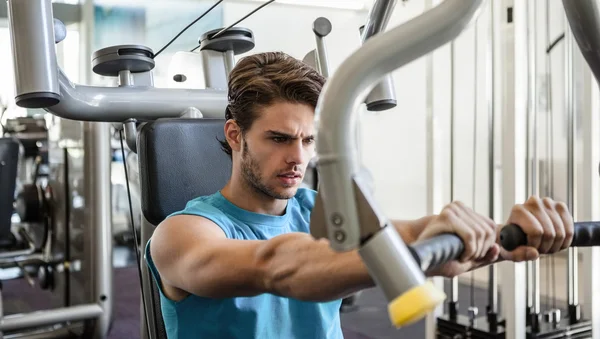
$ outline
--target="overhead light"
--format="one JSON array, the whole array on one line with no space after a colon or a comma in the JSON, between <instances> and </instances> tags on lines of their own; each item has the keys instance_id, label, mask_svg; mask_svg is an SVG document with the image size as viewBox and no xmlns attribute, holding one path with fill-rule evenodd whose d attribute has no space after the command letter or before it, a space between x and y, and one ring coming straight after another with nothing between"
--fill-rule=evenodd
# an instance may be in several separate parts
<instances>
[{"instance_id":1,"label":"overhead light","mask_svg":"<svg viewBox=\"0 0 600 339\"><path fill-rule=\"evenodd\" d=\"M313 7L324 7L344 9L353 10L362 10L368 8L367 1L363 0L276 0L275 3L284 4ZM256 2L265 2L265 0L249 0Z\"/></svg>"}]
</instances>

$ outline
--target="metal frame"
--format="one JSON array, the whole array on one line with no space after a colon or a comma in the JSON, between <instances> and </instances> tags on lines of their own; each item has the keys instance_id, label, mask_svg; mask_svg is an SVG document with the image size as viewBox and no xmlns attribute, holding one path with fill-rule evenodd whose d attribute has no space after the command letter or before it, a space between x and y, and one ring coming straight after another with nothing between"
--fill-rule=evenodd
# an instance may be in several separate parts
<instances>
[{"instance_id":1,"label":"metal frame","mask_svg":"<svg viewBox=\"0 0 600 339\"><path fill-rule=\"evenodd\" d=\"M66 24L76 23L80 23L83 17L81 4L54 3L52 5L54 14L56 18L60 20ZM8 17L7 1L3 1L3 3L0 7L0 20L9 18Z\"/></svg>"},{"instance_id":2,"label":"metal frame","mask_svg":"<svg viewBox=\"0 0 600 339\"><path fill-rule=\"evenodd\" d=\"M503 0L499 5L496 19L498 23L500 36L497 43L502 44L495 49L501 55L497 58L499 66L497 80L501 82L496 87L497 102L501 103L502 127L502 201L502 218L507 221L513 206L526 200L525 168L526 138L527 78L526 3L518 0ZM523 302L526 298L526 285L518 283L526 280L525 263L504 262L498 265L501 278L500 283L502 307L504 311L503 317L506 321L505 333L507 339L526 339L526 309ZM512 22L507 22L508 8L514 8Z\"/></svg>"},{"instance_id":3,"label":"metal frame","mask_svg":"<svg viewBox=\"0 0 600 339\"><path fill-rule=\"evenodd\" d=\"M426 99L427 119L426 123L427 171L427 215L433 215L437 213L444 207L443 182L444 181L443 172L445 167L439 155L444 154L444 141L441 136L441 125L439 115L435 108L435 89L436 85L440 80L435 71L435 62L438 58L449 59L448 53L439 50L431 53L426 56ZM437 319L444 313L444 304L439 304L434 311L428 314L425 320L425 339L437 339ZM429 279L437 289L444 290L444 278L440 277L435 277ZM440 3L440 0L426 0L425 10L429 10ZM441 79L445 84L448 79Z\"/></svg>"},{"instance_id":4,"label":"metal frame","mask_svg":"<svg viewBox=\"0 0 600 339\"><path fill-rule=\"evenodd\" d=\"M356 123L358 108L374 85L386 74L434 50L457 37L478 13L484 1L447 0L441 4L412 20L383 34L379 34L366 41L362 47L344 61L327 83L317 105L315 122L317 126L317 149L320 173L323 179L315 208L325 212L311 215L311 225L324 225L325 230L314 230L318 234L326 233L333 250L344 251L357 248L371 275L390 302L407 291L422 284L425 280L422 272L409 257L407 247L392 227L386 227L388 223L377 210L371 199L366 198L366 204L359 199L364 192L355 186L358 181L362 181L353 132ZM371 216L371 222L364 222L366 216ZM368 241L363 244L360 240L368 237Z\"/></svg>"},{"instance_id":5,"label":"metal frame","mask_svg":"<svg viewBox=\"0 0 600 339\"><path fill-rule=\"evenodd\" d=\"M384 32L398 0L376 0L370 10L367 22L361 30L361 41L364 42L377 34ZM387 74L371 91L365 100L366 105L368 110L378 111L388 109L396 106L396 92L393 79L391 74Z\"/></svg>"},{"instance_id":6,"label":"metal frame","mask_svg":"<svg viewBox=\"0 0 600 339\"><path fill-rule=\"evenodd\" d=\"M575 198L577 202L575 209L577 220L600 220L600 199L598 195L600 188L599 166L600 162L600 136L598 132L600 128L599 101L600 95L597 81L586 62L577 44L571 44L574 82L575 86L574 99L577 103L574 107L576 116L580 118L577 128L579 135L577 135L578 144L576 148L581 156L577 163L576 185L577 189ZM579 274L579 285L574 287L579 289L581 296L582 316L592 321L592 339L600 339L600 271L597 266L600 261L600 248L592 247L588 248L580 248L581 258Z\"/></svg>"},{"instance_id":7,"label":"metal frame","mask_svg":"<svg viewBox=\"0 0 600 339\"><path fill-rule=\"evenodd\" d=\"M110 281L112 247L110 229L110 189L108 146L108 124L97 121L122 123L131 119L155 119L161 117L178 117L190 107L198 107L205 117L221 116L226 103L224 90L194 90L143 88L134 86L117 88L74 85L55 65L52 30L49 25L35 24L52 18L51 0L8 0L9 8L19 7L30 15L24 20L11 19L12 41L19 41L13 51L17 69L22 69L25 63L46 71L17 74L18 95L29 95L45 91L58 95L61 103L45 109L60 117L85 121L85 166L93 179L86 182L85 201L93 201L89 216L99 243L91 249L95 260L92 266L94 275L92 304L36 313L36 321L29 315L2 318L0 322L0 331L69 320L95 318L100 321L94 337L105 335L109 325L112 296ZM432 51L457 37L482 7L483 0L446 0L419 17L389 31L369 38L362 47L347 59L327 83L316 112L318 131L317 145L322 181L319 200L327 217L323 223L333 248L342 251L360 247L359 239L365 230L360 228L356 192L361 170L358 161L354 130L358 108L372 90L388 73ZM494 82L496 107L502 114L502 158L503 170L502 215L507 218L513 205L526 199L526 159L527 75L527 3L516 0L493 1L494 30L495 72ZM390 299L401 291L422 281L421 271L408 260L404 260L408 253L399 237L389 227L382 232L376 232L373 240L361 248L361 253L371 273ZM499 265L502 278L502 299L507 322L506 333L508 339L525 338L525 285L514 283L525 279L525 264L504 263ZM596 178L588 191L578 192L589 204L578 208L595 220L593 187L597 188L599 179L594 174L598 162L597 135L598 117L584 109L585 125L585 177ZM439 185L441 164L432 156L427 171L429 188L428 211L435 213L441 204ZM435 155L439 146L432 103L433 56L428 57L428 150ZM598 249L589 249L584 257L589 268L586 292L595 300L600 276L591 267L592 259L598 259ZM598 317L597 302L586 306ZM506 22L508 8L514 8L512 22ZM231 55L223 55L223 65L231 66ZM151 78L143 75L138 79L151 84ZM399 274L406 279L388 279ZM435 319L435 315L430 315L428 324ZM376 209L367 196L367 204Z\"/></svg>"}]
</instances>

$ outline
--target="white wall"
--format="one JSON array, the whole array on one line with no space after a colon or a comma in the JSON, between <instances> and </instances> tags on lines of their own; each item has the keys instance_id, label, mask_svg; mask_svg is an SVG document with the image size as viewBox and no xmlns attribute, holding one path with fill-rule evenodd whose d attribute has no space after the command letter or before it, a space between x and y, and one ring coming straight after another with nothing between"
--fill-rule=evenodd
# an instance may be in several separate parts
<instances>
[{"instance_id":1,"label":"white wall","mask_svg":"<svg viewBox=\"0 0 600 339\"><path fill-rule=\"evenodd\" d=\"M311 50L315 48L315 38L311 28L314 20L319 17L325 17L332 22L333 30L326 38L326 44L328 51L330 66L332 70L337 68L342 61L353 51L359 47L359 28L366 20L367 12L341 9L281 4L276 2L268 5L238 25L253 30L256 48L245 54L251 54L269 51L282 51L301 60ZM224 24L228 25L236 21L257 7L260 3L248 1L230 1L224 3Z\"/></svg>"},{"instance_id":2,"label":"white wall","mask_svg":"<svg viewBox=\"0 0 600 339\"><path fill-rule=\"evenodd\" d=\"M427 111L425 58L421 58L392 73L397 93L398 107L382 113L363 113L360 126L362 158L365 166L372 172L375 180L376 196L388 216L395 218L415 218L426 214L427 183L426 178L426 115ZM463 201L481 213L488 214L488 112L486 96L486 45L489 35L489 13L486 8L477 21L477 57L475 57L475 24L455 40L454 112L455 116L454 176L454 199ZM300 59L315 46L311 28L313 20L323 15L333 22L333 31L326 41L331 68L334 72L347 56L359 47L358 27L365 23L367 12L272 4L243 23L255 32L256 48L249 53L280 50ZM438 155L446 165L444 169L444 202L450 202L450 98L451 94L450 75L450 48L449 44L434 52L434 95L432 105L441 127L440 136L446 151ZM563 45L561 41L552 53L552 101L555 118L555 197L560 200L565 198L566 156L566 140L563 98L564 94ZM539 94L539 157L545 156L544 137L546 64L545 2L538 2L538 50L537 67ZM425 9L425 0L412 0L406 3L399 2L388 27L390 29L422 13ZM226 3L224 11L225 24L231 23L256 7L256 3L239 1ZM560 0L550 0L550 40L563 32L563 10ZM499 146L497 146L496 167L501 168ZM474 138L475 109L477 114L477 132ZM473 176L473 159L476 163L475 182ZM501 137L497 136L497 144L501 144Z\"/></svg>"},{"instance_id":3,"label":"white wall","mask_svg":"<svg viewBox=\"0 0 600 339\"><path fill-rule=\"evenodd\" d=\"M425 195L424 182L425 158L424 132L425 104L425 95L424 62L418 61L394 73L399 107L380 114L365 113L361 125L363 163L374 175L377 197L388 216L405 218L416 217L424 213ZM342 61L360 46L358 28L365 23L368 12L274 4L265 8L242 24L255 32L256 48L248 53L255 53L265 51L280 50L300 59L309 51L315 48L315 39L311 29L313 21L321 15L332 21L333 31L326 39L331 72L335 71ZM411 1L406 6L399 5L389 26L395 25L416 15L423 11L423 2ZM256 7L256 3L232 2L225 5L225 23L233 22Z\"/></svg>"}]
</instances>

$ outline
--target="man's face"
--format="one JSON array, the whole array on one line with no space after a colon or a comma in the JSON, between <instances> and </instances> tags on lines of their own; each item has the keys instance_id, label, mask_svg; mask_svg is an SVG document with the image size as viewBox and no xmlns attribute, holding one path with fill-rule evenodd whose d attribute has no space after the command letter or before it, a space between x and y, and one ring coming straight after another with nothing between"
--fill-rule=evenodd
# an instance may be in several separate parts
<instances>
[{"instance_id":1,"label":"man's face","mask_svg":"<svg viewBox=\"0 0 600 339\"><path fill-rule=\"evenodd\" d=\"M285 102L279 102L262 109L250 128L245 135L241 153L241 168L245 181L253 188L259 192L275 199L289 199L294 196L303 179L308 164L314 153L314 109L309 105Z\"/></svg>"}]
</instances>

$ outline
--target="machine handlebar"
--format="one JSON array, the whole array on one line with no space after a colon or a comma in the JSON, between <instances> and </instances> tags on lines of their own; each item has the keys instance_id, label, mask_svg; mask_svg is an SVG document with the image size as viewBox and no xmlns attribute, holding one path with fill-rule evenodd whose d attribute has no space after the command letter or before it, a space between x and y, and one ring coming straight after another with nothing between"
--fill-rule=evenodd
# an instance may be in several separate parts
<instances>
[{"instance_id":1,"label":"machine handlebar","mask_svg":"<svg viewBox=\"0 0 600 339\"><path fill-rule=\"evenodd\" d=\"M408 247L413 257L424 272L450 261L458 259L461 255L464 249L464 245L461 239L457 235L451 234L442 234L415 244ZM576 222L574 226L574 236L570 247L585 247L600 246L600 222ZM501 230L500 238L501 246L508 251L512 251L521 246L527 245L527 236L519 225L509 224Z\"/></svg>"},{"instance_id":2,"label":"machine handlebar","mask_svg":"<svg viewBox=\"0 0 600 339\"><path fill-rule=\"evenodd\" d=\"M425 272L433 268L448 262L459 258L464 250L464 244L459 236L452 234L442 234L420 242L408 247L411 253L421 269Z\"/></svg>"},{"instance_id":3,"label":"machine handlebar","mask_svg":"<svg viewBox=\"0 0 600 339\"><path fill-rule=\"evenodd\" d=\"M585 247L600 246L600 222L576 222L574 225L574 232L573 239L570 246L573 247ZM520 246L524 246L528 243L526 234L523 231L519 225L511 224L503 228L500 235L501 246L510 252Z\"/></svg>"}]
</instances>

